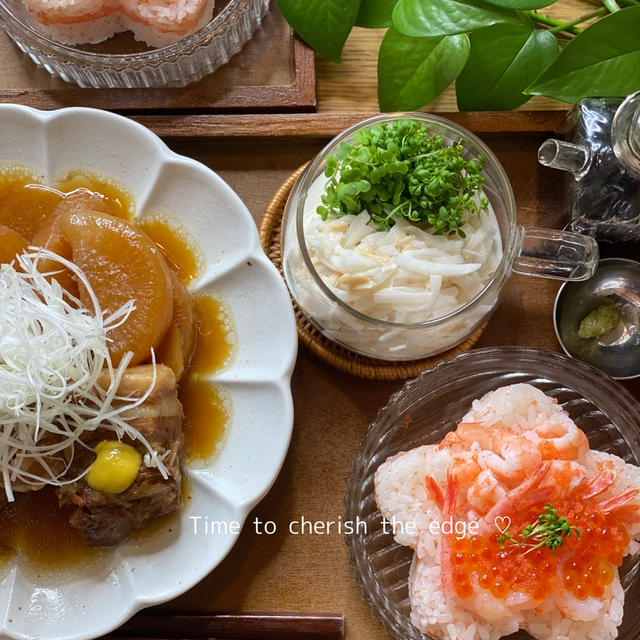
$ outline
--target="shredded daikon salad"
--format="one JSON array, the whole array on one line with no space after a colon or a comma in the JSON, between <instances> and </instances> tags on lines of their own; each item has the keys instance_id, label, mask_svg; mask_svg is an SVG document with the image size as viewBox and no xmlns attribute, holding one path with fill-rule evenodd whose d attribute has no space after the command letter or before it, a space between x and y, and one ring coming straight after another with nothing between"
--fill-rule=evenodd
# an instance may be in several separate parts
<instances>
[{"instance_id":1,"label":"shredded daikon salad","mask_svg":"<svg viewBox=\"0 0 640 640\"><path fill-rule=\"evenodd\" d=\"M389 231L379 231L372 225L366 210L357 215L348 215L323 221L314 209L325 179L321 176L310 188L304 214L304 232L310 258L320 277L336 296L357 310L371 317L395 323L417 323L445 316L469 302L485 287L501 261L502 251L499 228L492 208L468 219L463 226L466 237L455 235L438 235L400 218Z\"/></svg>"},{"instance_id":2,"label":"shredded daikon salad","mask_svg":"<svg viewBox=\"0 0 640 640\"><path fill-rule=\"evenodd\" d=\"M14 490L26 490L47 484L57 486L77 481L84 473L72 478L65 477L73 461L75 446L84 446L81 436L98 428L111 430L119 440L124 436L140 441L147 450L146 461L158 467L165 479L169 476L162 460L139 431L126 422L127 412L146 401L155 384L155 357L153 379L145 394L138 398L118 397L117 391L132 354L125 355L117 368L113 368L108 349L108 332L125 322L134 307L133 299L112 313L103 312L86 276L75 264L48 250L30 247L29 251L16 258L17 264L0 265L0 450L0 467L7 500L14 501ZM37 270L41 259L51 260L72 271L89 294L92 309L84 308L78 299L63 290L58 281ZM98 378L105 368L109 373L109 384L106 389L98 384Z\"/></svg>"}]
</instances>

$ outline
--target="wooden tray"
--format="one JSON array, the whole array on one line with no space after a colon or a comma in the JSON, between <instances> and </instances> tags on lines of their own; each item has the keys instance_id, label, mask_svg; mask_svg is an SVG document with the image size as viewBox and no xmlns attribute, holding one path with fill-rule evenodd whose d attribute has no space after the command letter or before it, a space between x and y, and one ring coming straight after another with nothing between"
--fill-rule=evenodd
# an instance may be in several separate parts
<instances>
[{"instance_id":1,"label":"wooden tray","mask_svg":"<svg viewBox=\"0 0 640 640\"><path fill-rule=\"evenodd\" d=\"M384 640L388 638L363 599L347 559L347 550L341 534L291 535L288 530L289 523L303 517L312 521L336 521L344 512L343 498L352 460L371 420L403 382L361 380L334 369L300 349L292 381L295 415L293 438L285 464L271 492L249 517L236 546L218 568L185 595L154 610L160 612L328 611L346 614L348 640ZM298 167L311 158L337 131L366 114L342 116L296 115L282 116L235 116L140 118L164 137L176 152L194 157L216 170L243 198L257 223L276 188ZM535 113L510 113L502 114L451 114L452 118L479 133L497 154L513 184L522 225L560 226L564 191L562 174L539 166L535 154L540 143L562 125L563 114ZM559 351L551 320L558 282L514 275L504 287L501 303L476 346L524 344ZM273 535L255 533L254 519L275 521L278 531ZM640 398L640 380L625 385Z\"/></svg>"},{"instance_id":2,"label":"wooden tray","mask_svg":"<svg viewBox=\"0 0 640 640\"><path fill-rule=\"evenodd\" d=\"M168 89L82 89L51 76L21 53L5 33L0 30L0 102L18 103L44 109L50 109L68 106L86 106L121 111L152 112L177 110L204 113L232 112L289 111L303 112L314 111L316 106L314 52L295 36L280 12L274 0L261 26L240 53L233 57L230 62L200 81L184 88Z\"/></svg>"},{"instance_id":3,"label":"wooden tray","mask_svg":"<svg viewBox=\"0 0 640 640\"><path fill-rule=\"evenodd\" d=\"M371 113L333 113L329 114L282 114L277 116L257 114L253 115L204 115L180 114L132 116L162 137L170 139L196 138L209 143L216 140L240 139L244 141L268 140L278 144L286 144L289 140L294 147L304 142L328 143L330 139L347 127L375 114ZM541 135L559 132L563 129L566 111L543 111L479 112L446 112L437 114L454 121L476 133L491 134L537 133ZM303 162L310 160L310 155Z\"/></svg>"}]
</instances>

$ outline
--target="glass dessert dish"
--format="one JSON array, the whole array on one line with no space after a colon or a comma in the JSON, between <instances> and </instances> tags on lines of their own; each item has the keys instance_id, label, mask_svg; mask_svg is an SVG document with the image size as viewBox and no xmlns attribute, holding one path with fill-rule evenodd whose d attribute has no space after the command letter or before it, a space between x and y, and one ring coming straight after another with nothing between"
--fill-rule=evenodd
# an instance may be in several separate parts
<instances>
[{"instance_id":1,"label":"glass dessert dish","mask_svg":"<svg viewBox=\"0 0 640 640\"><path fill-rule=\"evenodd\" d=\"M132 39L116 36L106 43L97 45L67 45L58 43L43 34L36 20L31 17L21 0L0 0L0 19L5 30L23 52L52 75L82 87L109 88L182 87L214 71L242 49L258 27L269 8L270 0L230 0L217 3L213 18L196 32L172 44L152 49L141 43L134 44Z\"/></svg>"},{"instance_id":2,"label":"glass dessert dish","mask_svg":"<svg viewBox=\"0 0 640 640\"><path fill-rule=\"evenodd\" d=\"M624 387L596 369L557 352L523 347L492 347L472 350L422 373L393 395L371 425L354 460L345 498L345 521L364 523L346 538L351 562L365 598L391 635L399 640L426 640L426 636L411 624L408 582L413 550L395 542L389 526L385 530L374 492L374 473L389 457L422 445L439 443L447 433L455 428L474 400L502 386L520 383L531 384L558 401L588 437L591 448L619 456L629 463L640 465L640 433L637 427L640 416L640 405ZM637 614L640 597L640 582L637 578L640 556L636 553L626 557L619 573L625 593L624 616L618 634L619 640L638 640L640 636ZM521 631L509 638L521 640L532 637Z\"/></svg>"},{"instance_id":3,"label":"glass dessert dish","mask_svg":"<svg viewBox=\"0 0 640 640\"><path fill-rule=\"evenodd\" d=\"M598 255L597 244L593 239L573 233L535 228L525 229L518 224L515 198L506 173L489 147L474 135L459 125L436 116L421 112L375 116L353 126L335 138L311 161L294 186L285 209L283 224L283 271L292 296L316 328L328 338L353 351L369 357L391 361L413 360L444 352L463 341L484 323L498 304L502 288L512 272L569 280L584 280L592 274L596 266ZM343 142L352 142L356 131L381 123L390 123L400 119L408 119L426 123L429 134L440 135L448 146L463 141L463 157L467 160L482 155L486 160L483 172L482 194L487 197L493 219L491 232L497 234L493 247L495 268L475 295L453 311L441 316L410 323L394 322L367 314L348 303L320 275L317 261L311 254L308 233L309 209L321 204L319 197L328 156L335 153Z\"/></svg>"}]
</instances>

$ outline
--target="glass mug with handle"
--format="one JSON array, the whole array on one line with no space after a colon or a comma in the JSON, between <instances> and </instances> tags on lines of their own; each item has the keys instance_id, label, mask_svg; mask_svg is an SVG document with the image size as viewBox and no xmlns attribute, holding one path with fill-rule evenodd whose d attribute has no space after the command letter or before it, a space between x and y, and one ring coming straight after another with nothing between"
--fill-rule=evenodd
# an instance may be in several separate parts
<instances>
[{"instance_id":1,"label":"glass mug with handle","mask_svg":"<svg viewBox=\"0 0 640 640\"><path fill-rule=\"evenodd\" d=\"M353 352L373 358L389 361L403 361L424 358L443 352L462 342L484 324L499 302L501 290L512 272L565 280L586 280L594 273L598 260L598 245L591 237L563 231L538 228L524 228L518 223L515 197L506 173L496 157L486 144L461 126L440 117L424 113L398 113L371 117L349 128L332 140L307 166L294 186L284 211L282 241L282 261L286 282L295 301L311 322L323 335ZM482 193L487 197L499 231L496 249L496 268L478 293L456 309L439 317L429 317L417 322L397 322L379 318L357 309L320 275L317 257L313 255L313 245L308 242L308 223L311 213L321 219L315 212L326 180L324 176L328 156L335 153L342 142L351 142L356 131L373 125L392 122L399 119L418 120L426 125L428 133L441 136L447 145L463 140L463 155L465 159L484 156Z\"/></svg>"}]
</instances>

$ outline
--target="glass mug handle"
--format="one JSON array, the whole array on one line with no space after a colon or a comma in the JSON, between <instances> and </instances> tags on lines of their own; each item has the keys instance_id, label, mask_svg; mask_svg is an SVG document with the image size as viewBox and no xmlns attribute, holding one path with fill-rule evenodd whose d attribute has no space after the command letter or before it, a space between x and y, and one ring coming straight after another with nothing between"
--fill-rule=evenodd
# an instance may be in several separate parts
<instances>
[{"instance_id":1,"label":"glass mug handle","mask_svg":"<svg viewBox=\"0 0 640 640\"><path fill-rule=\"evenodd\" d=\"M515 258L512 269L518 273L562 280L579 281L589 279L595 271L598 263L599 255L597 241L592 237L571 232L531 227L521 229L521 242L519 255Z\"/></svg>"}]
</instances>

